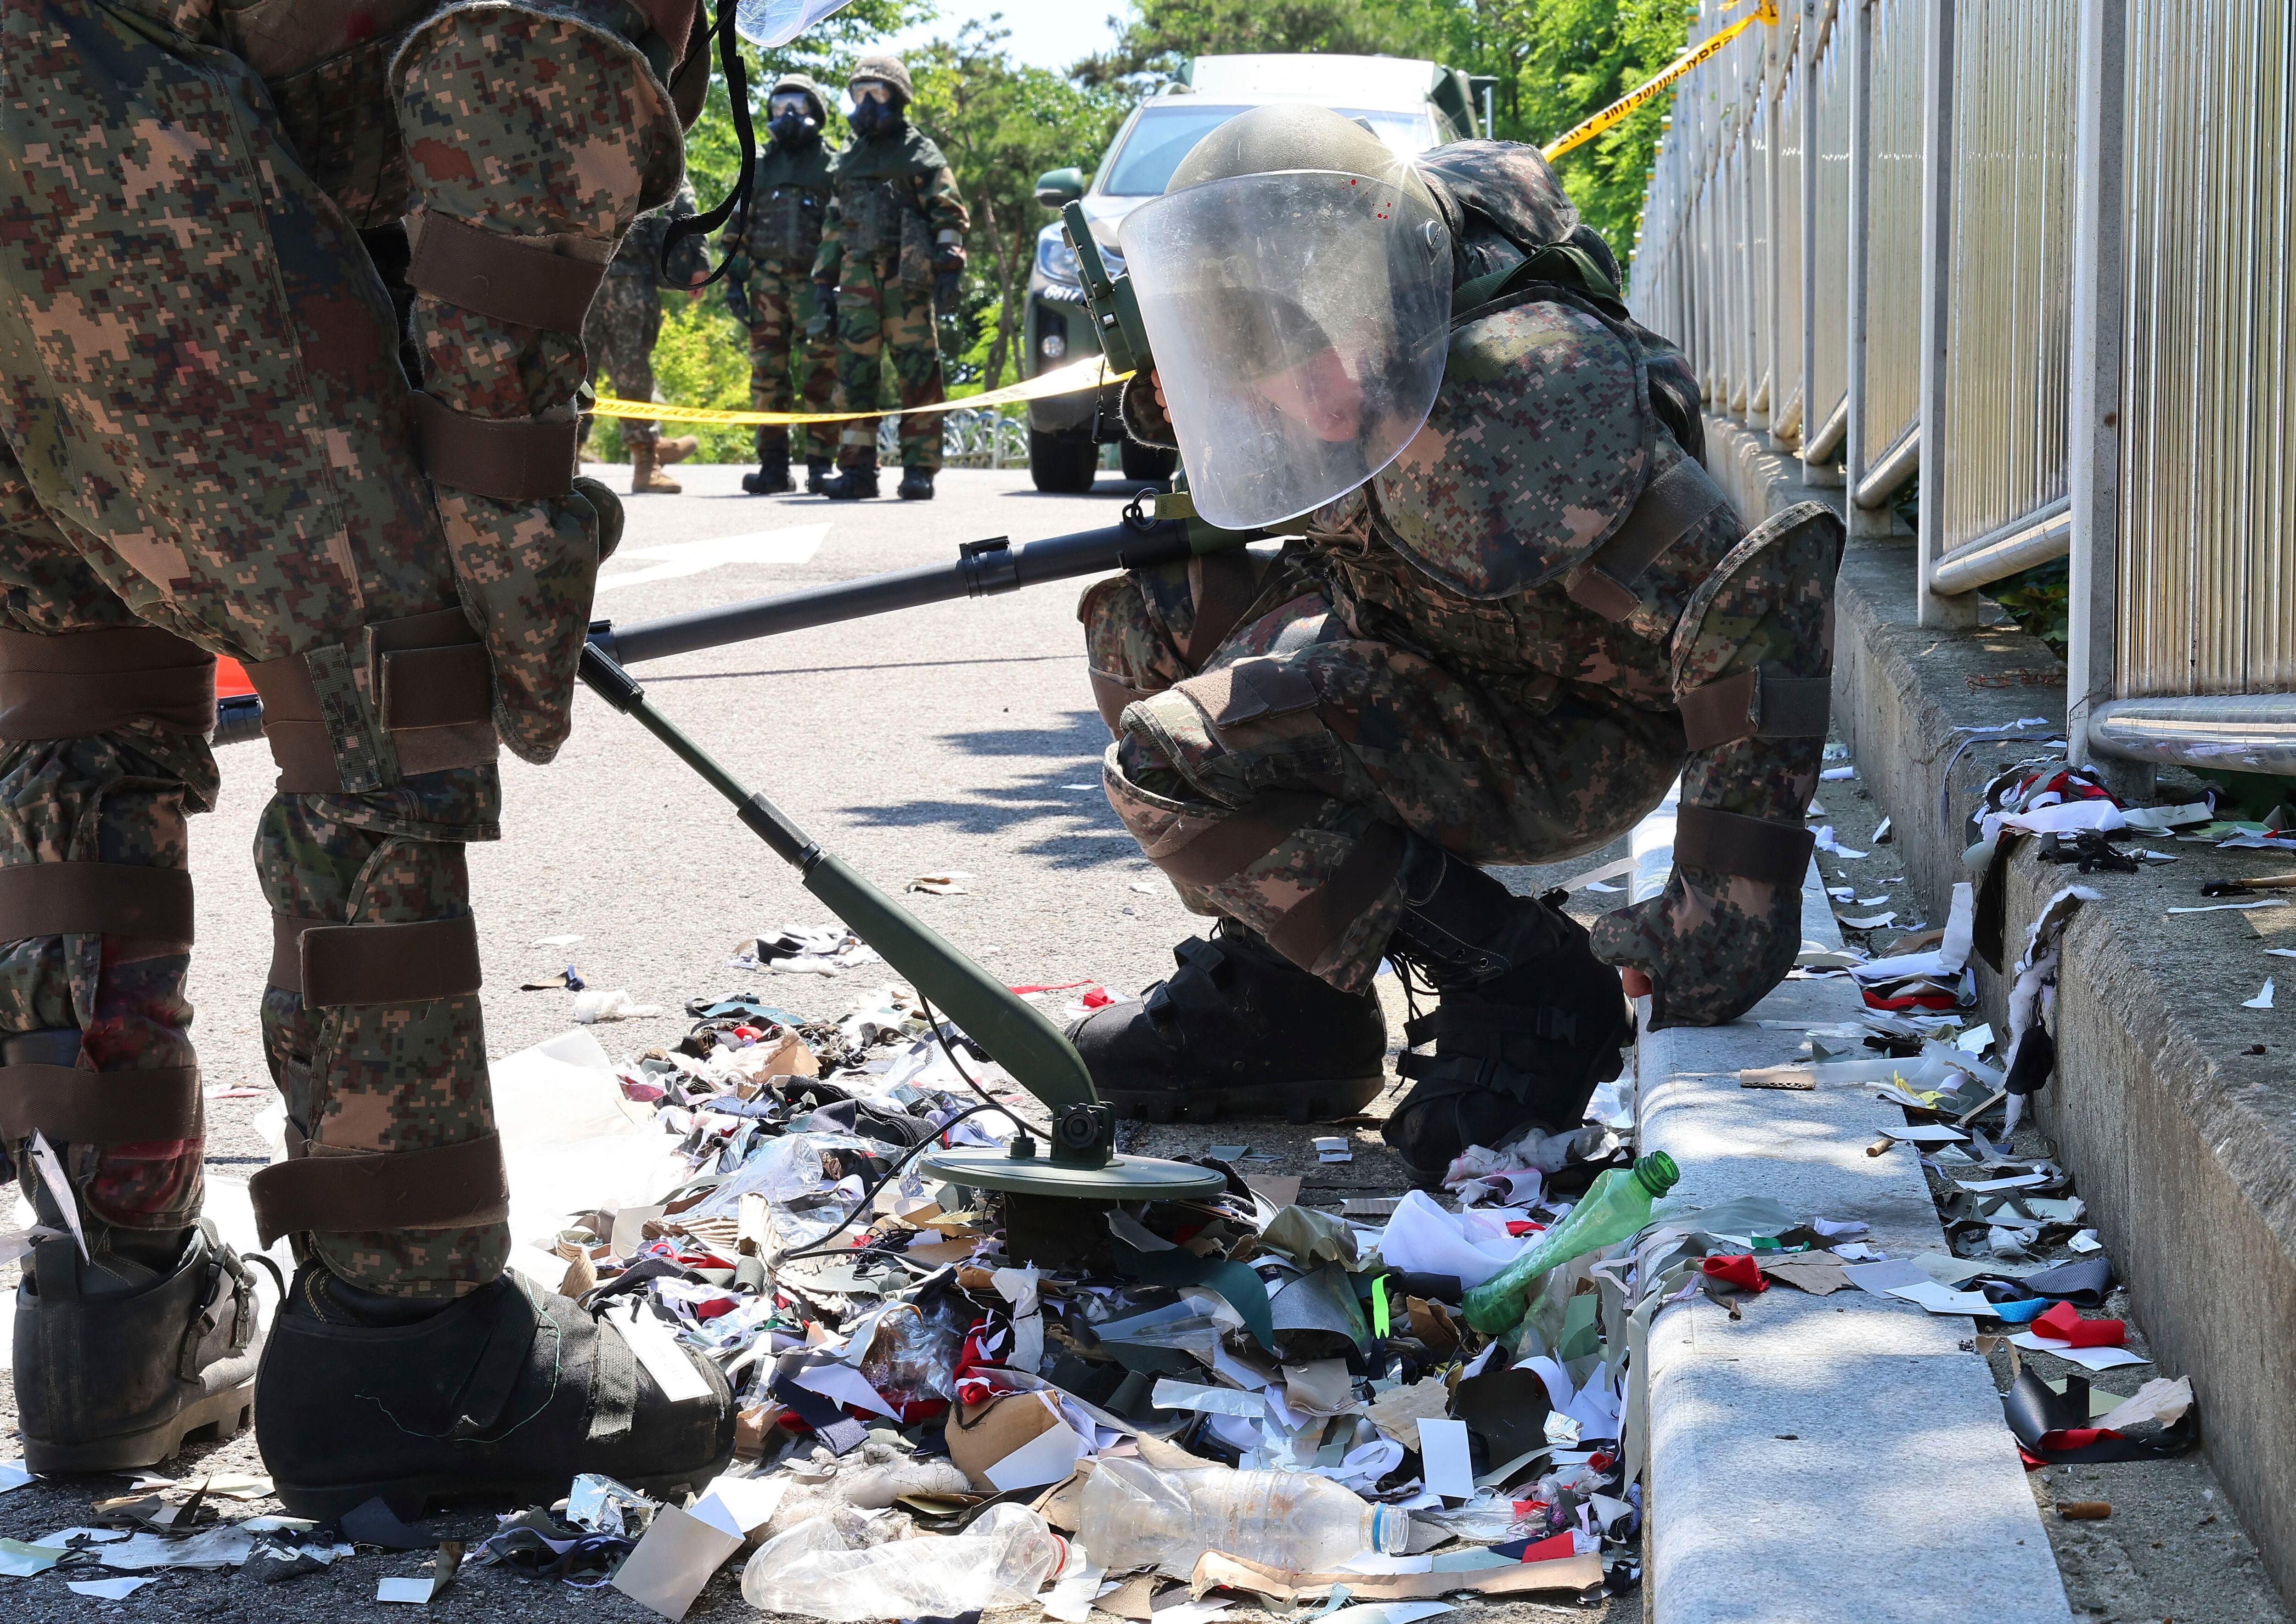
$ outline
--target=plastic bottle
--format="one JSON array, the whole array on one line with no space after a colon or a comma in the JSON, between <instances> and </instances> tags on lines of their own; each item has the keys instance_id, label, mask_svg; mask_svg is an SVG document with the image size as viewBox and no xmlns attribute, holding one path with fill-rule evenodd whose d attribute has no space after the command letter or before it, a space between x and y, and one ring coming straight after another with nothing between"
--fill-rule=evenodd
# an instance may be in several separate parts
<instances>
[{"instance_id":1,"label":"plastic bottle","mask_svg":"<svg viewBox=\"0 0 2296 1624\"><path fill-rule=\"evenodd\" d=\"M1497 1335L1515 1325L1525 1312L1528 1295L1537 1279L1556 1266L1629 1237L1648 1224L1652 1204L1679 1179L1679 1169L1665 1152L1654 1152L1637 1161L1630 1169L1611 1169L1599 1175L1567 1218L1488 1282L1466 1292L1463 1307L1470 1326L1485 1335Z\"/></svg>"},{"instance_id":2,"label":"plastic bottle","mask_svg":"<svg viewBox=\"0 0 2296 1624\"><path fill-rule=\"evenodd\" d=\"M1396 1507L1366 1502L1341 1485L1319 1475L1213 1467L1168 1472L1125 1457L1103 1457L1085 1486L1078 1539L1095 1562L1112 1571L1155 1564L1172 1576L1187 1576L1200 1555L1212 1550L1283 1570L1322 1573L1368 1549L1400 1555L1409 1543L1410 1518Z\"/></svg>"},{"instance_id":3,"label":"plastic bottle","mask_svg":"<svg viewBox=\"0 0 2296 1624\"><path fill-rule=\"evenodd\" d=\"M742 1589L745 1600L761 1611L807 1616L836 1624L955 1614L1030 1601L1063 1564L1067 1546L1037 1514L1018 1505L996 1505L959 1535L897 1540L862 1549L850 1549L829 1516L810 1518L763 1544L742 1569Z\"/></svg>"}]
</instances>

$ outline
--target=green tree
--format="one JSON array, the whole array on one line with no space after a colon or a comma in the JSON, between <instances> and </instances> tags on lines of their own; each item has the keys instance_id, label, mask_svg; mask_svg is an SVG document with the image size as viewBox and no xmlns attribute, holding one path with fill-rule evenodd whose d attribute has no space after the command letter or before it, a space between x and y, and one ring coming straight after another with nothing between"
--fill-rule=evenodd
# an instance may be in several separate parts
<instances>
[{"instance_id":1,"label":"green tree","mask_svg":"<svg viewBox=\"0 0 2296 1624\"><path fill-rule=\"evenodd\" d=\"M996 388L1017 374L1017 332L1038 233L1049 217L1034 198L1036 178L1049 168L1095 166L1131 99L1109 85L1088 86L1011 60L1000 16L964 26L955 41L937 40L906 58L919 95L915 116L947 155L973 218L969 239L968 292L953 321L953 391Z\"/></svg>"}]
</instances>

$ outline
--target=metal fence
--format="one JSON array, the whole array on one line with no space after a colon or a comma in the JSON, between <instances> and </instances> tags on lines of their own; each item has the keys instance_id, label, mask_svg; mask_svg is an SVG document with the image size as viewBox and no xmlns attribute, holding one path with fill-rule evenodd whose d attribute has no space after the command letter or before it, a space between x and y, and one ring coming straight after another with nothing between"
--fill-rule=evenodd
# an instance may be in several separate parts
<instances>
[{"instance_id":1,"label":"metal fence","mask_svg":"<svg viewBox=\"0 0 2296 1624\"><path fill-rule=\"evenodd\" d=\"M1026 419L1018 415L1004 415L996 409L958 408L942 414L944 464L950 467L991 469L1026 465L1029 458ZM899 462L898 430L900 420L889 416L881 420L878 430L879 461L890 464Z\"/></svg>"},{"instance_id":2,"label":"metal fence","mask_svg":"<svg viewBox=\"0 0 2296 1624\"><path fill-rule=\"evenodd\" d=\"M1754 29L1681 84L1656 158L1630 272L1629 302L1644 323L1685 342L1717 414L1734 414L1800 455L1811 483L1844 483L1854 530L1880 531L1908 475L1919 479L1920 617L1933 624L1972 623L1978 590L2038 563L2070 555L2068 731L2075 757L2226 766L2296 775L2296 30L2284 7L2219 0L1784 0L1778 23ZM1719 0L1703 0L1693 42L1731 20Z\"/></svg>"}]
</instances>

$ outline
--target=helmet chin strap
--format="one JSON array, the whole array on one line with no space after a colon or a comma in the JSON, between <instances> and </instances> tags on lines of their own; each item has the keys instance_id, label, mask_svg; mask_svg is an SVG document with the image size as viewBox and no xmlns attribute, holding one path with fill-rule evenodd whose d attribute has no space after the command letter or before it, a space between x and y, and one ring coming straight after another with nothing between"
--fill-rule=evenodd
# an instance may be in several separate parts
<instances>
[{"instance_id":1,"label":"helmet chin strap","mask_svg":"<svg viewBox=\"0 0 2296 1624\"><path fill-rule=\"evenodd\" d=\"M672 252L685 238L714 233L749 199L754 177L757 144L750 110L746 70L735 30L736 7L734 0L721 0L709 33L714 39L728 92L731 115L740 151L740 167L736 181L726 197L707 211L674 223L665 236L656 277L668 283L668 267ZM712 284L725 275L728 260L721 258L697 287Z\"/></svg>"}]
</instances>

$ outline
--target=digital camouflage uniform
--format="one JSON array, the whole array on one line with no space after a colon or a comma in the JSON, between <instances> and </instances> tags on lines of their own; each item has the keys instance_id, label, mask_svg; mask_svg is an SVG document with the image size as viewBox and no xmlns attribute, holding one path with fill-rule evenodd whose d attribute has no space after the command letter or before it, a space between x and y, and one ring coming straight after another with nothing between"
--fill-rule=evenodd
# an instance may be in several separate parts
<instances>
[{"instance_id":1,"label":"digital camouflage uniform","mask_svg":"<svg viewBox=\"0 0 2296 1624\"><path fill-rule=\"evenodd\" d=\"M836 157L833 199L812 274L814 282L838 286L838 411L865 409L877 403L882 356L892 366L901 407L936 404L945 398L932 298L936 269L964 258L960 240L970 220L948 165L934 141L906 120L894 129L850 142ZM939 469L943 426L938 414L925 414L899 420L900 460L906 468ZM879 420L870 417L843 423L839 439L839 463L847 467L873 463Z\"/></svg>"},{"instance_id":2,"label":"digital camouflage uniform","mask_svg":"<svg viewBox=\"0 0 2296 1624\"><path fill-rule=\"evenodd\" d=\"M200 1207L199 1091L182 985L191 938L184 816L213 805L213 656L245 661L263 695L280 788L259 821L254 855L279 938L261 1023L295 1158L255 1177L258 1222L375 1292L443 1301L498 1275L507 1251L503 1179L489 1100L463 845L498 837L497 737L525 759L547 761L564 738L607 502L571 484L581 308L622 232L677 185L682 141L666 84L693 12L603 0L467 4L208 0L0 0L0 1106L19 1168L34 1129L56 1143L99 1250L184 1228Z\"/></svg>"},{"instance_id":3,"label":"digital camouflage uniform","mask_svg":"<svg viewBox=\"0 0 2296 1624\"><path fill-rule=\"evenodd\" d=\"M627 400L659 401L652 364L663 315L658 288L682 290L697 285L709 273L707 242L699 234L683 238L671 256L668 276L661 274L661 255L671 225L698 212L692 185L682 180L670 203L639 217L617 250L584 323L582 337L594 389ZM631 446L658 442L660 430L653 420L621 419L623 439ZM586 440L591 423L586 418L582 433Z\"/></svg>"},{"instance_id":4,"label":"digital camouflage uniform","mask_svg":"<svg viewBox=\"0 0 2296 1624\"><path fill-rule=\"evenodd\" d=\"M759 154L749 203L730 216L722 238L729 306L748 328L752 411L829 413L834 406L839 349L811 275L830 207L833 159L818 133L797 144L773 142ZM835 424L758 425L755 445L761 462L787 463L792 448L800 458L832 458L837 454Z\"/></svg>"},{"instance_id":5,"label":"digital camouflage uniform","mask_svg":"<svg viewBox=\"0 0 2296 1624\"><path fill-rule=\"evenodd\" d=\"M1800 887L1811 841L1801 823L1822 753L1839 520L1815 504L1788 511L1750 535L1701 466L1696 381L1677 351L1584 285L1569 258L1526 267L1524 248L1570 242L1577 217L1534 149L1477 141L1418 160L1456 225L1457 298L1443 386L1424 429L1372 481L1308 516L1276 559L1235 553L1099 581L1082 600L1095 696L1116 734L1103 772L1112 806L1196 911L1234 917L1335 988L1367 988L1402 913L1392 824L1479 865L1550 863L1595 849L1633 827L1682 776L1677 865L1663 896L1605 916L1593 931L1598 956L1653 975L1653 1026L1730 1020L1778 982L1800 947ZM1132 391L1128 419L1153 418Z\"/></svg>"}]
</instances>

